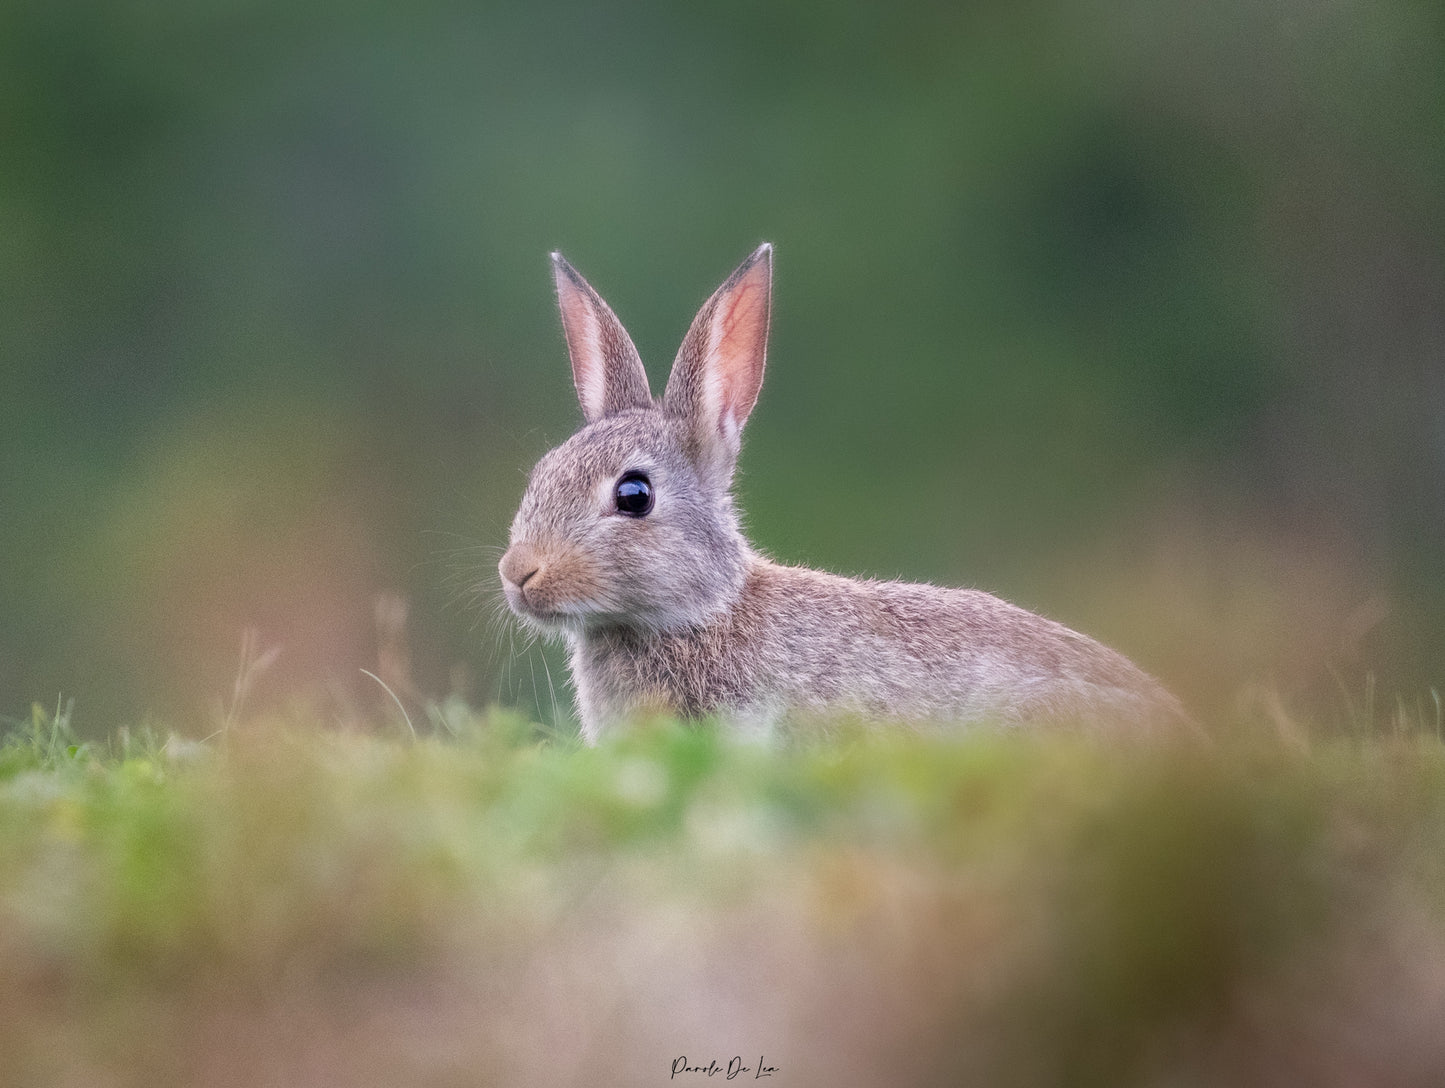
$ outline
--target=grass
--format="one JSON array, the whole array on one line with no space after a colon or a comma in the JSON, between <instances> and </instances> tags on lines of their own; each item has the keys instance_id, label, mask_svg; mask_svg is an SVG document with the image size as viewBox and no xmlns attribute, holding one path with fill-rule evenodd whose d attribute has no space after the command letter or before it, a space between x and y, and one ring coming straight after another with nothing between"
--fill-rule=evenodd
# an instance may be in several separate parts
<instances>
[{"instance_id":1,"label":"grass","mask_svg":"<svg viewBox=\"0 0 1445 1088\"><path fill-rule=\"evenodd\" d=\"M545 737L525 718L433 705L416 740L239 719L203 745L142 730L81 744L64 703L14 724L0 747L0 1083L22 1085L639 1085L725 1081L729 1061L774 1067L770 1085L1399 1085L1440 1083L1445 1058L1445 752L1428 726L1302 747L1239 739L1215 746L1108 746L1067 737L870 738L861 734L779 750L729 744L719 731L656 723L595 750ZM671 1072L680 1056L717 1074Z\"/></svg>"}]
</instances>

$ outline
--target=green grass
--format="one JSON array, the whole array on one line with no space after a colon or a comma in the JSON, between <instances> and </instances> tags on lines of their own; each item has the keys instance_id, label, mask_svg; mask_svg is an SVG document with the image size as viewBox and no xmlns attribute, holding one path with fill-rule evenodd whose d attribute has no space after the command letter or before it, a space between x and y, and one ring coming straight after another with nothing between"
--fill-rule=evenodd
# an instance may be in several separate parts
<instances>
[{"instance_id":1,"label":"green grass","mask_svg":"<svg viewBox=\"0 0 1445 1088\"><path fill-rule=\"evenodd\" d=\"M1111 746L1072 738L981 735L961 742L856 735L778 750L729 744L718 731L656 724L595 750L547 738L518 716L432 707L416 741L308 728L303 721L235 723L202 745L139 730L97 745L76 740L65 705L14 724L0 748L0 1083L22 1085L635 1085L722 1082L726 1075L670 1074L673 1059L768 1061L775 1085L981 1084L996 1085L1432 1084L1445 1067L1445 751L1427 729L1319 745Z\"/></svg>"}]
</instances>

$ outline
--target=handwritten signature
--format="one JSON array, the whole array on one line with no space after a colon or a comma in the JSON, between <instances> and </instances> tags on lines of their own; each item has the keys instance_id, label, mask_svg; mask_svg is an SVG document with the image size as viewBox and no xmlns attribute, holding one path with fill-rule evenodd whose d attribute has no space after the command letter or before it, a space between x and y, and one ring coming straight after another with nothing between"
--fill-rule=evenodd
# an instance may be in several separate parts
<instances>
[{"instance_id":1,"label":"handwritten signature","mask_svg":"<svg viewBox=\"0 0 1445 1088\"><path fill-rule=\"evenodd\" d=\"M742 1056L735 1056L724 1065L714 1058L706 1064L690 1064L685 1054L673 1060L671 1067L671 1080L680 1074L691 1073L702 1074L708 1077L723 1074L726 1080L732 1081L743 1074L752 1073L751 1080L774 1076L779 1067L767 1065L764 1059L761 1055L754 1066L745 1065Z\"/></svg>"}]
</instances>

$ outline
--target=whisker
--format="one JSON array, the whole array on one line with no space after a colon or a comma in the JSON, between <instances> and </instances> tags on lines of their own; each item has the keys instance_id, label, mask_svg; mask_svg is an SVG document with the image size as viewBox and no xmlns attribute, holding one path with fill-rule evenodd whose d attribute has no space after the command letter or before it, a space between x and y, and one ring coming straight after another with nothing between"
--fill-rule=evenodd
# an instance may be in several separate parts
<instances>
[{"instance_id":1,"label":"whisker","mask_svg":"<svg viewBox=\"0 0 1445 1088\"><path fill-rule=\"evenodd\" d=\"M540 696L537 684L537 678L535 666L535 655L528 653L528 660L531 672L534 714L540 714Z\"/></svg>"},{"instance_id":2,"label":"whisker","mask_svg":"<svg viewBox=\"0 0 1445 1088\"><path fill-rule=\"evenodd\" d=\"M552 706L552 719L550 724L554 730L559 729L561 722L561 714L557 699L555 687L545 653L541 654Z\"/></svg>"}]
</instances>

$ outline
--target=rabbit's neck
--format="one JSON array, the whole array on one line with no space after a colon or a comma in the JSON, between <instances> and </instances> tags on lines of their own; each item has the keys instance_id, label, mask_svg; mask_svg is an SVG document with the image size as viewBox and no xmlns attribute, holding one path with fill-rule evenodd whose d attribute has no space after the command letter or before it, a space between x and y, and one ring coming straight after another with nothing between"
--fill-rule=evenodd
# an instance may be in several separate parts
<instances>
[{"instance_id":1,"label":"rabbit's neck","mask_svg":"<svg viewBox=\"0 0 1445 1088\"><path fill-rule=\"evenodd\" d=\"M749 678L736 676L737 690L719 691L719 685L732 670L719 667L736 654L736 644L749 596L774 565L748 548L741 553L737 572L724 593L719 593L711 610L683 623L661 629L629 625L602 626L574 631L568 635L571 672L585 737L592 742L614 721L654 713L690 718L706 715L722 705L745 701Z\"/></svg>"}]
</instances>

